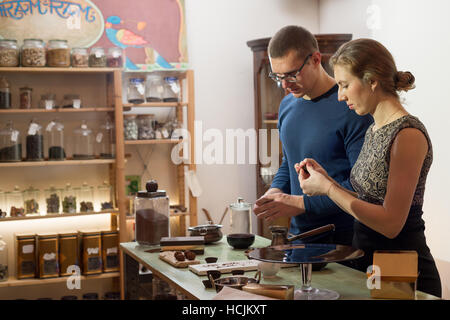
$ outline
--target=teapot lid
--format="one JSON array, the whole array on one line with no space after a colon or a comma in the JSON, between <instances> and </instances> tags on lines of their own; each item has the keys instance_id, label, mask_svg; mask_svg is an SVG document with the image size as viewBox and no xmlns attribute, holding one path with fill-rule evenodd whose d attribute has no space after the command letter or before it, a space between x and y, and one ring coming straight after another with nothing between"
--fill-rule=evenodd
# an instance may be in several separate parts
<instances>
[{"instance_id":1,"label":"teapot lid","mask_svg":"<svg viewBox=\"0 0 450 320\"><path fill-rule=\"evenodd\" d=\"M137 197L144 198L150 198L165 197L166 195L166 191L164 190L158 190L154 192L149 192L145 190L141 191L138 191L137 196Z\"/></svg>"},{"instance_id":2,"label":"teapot lid","mask_svg":"<svg viewBox=\"0 0 450 320\"><path fill-rule=\"evenodd\" d=\"M233 210L248 210L251 208L251 204L244 201L244 199L240 197L239 196L236 203L234 203L230 204L230 208Z\"/></svg>"}]
</instances>

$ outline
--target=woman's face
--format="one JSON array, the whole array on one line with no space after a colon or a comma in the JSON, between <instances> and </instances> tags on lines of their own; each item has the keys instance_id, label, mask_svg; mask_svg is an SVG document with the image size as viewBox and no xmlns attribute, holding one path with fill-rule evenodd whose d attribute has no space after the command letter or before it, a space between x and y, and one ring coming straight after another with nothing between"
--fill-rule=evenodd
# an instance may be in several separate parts
<instances>
[{"instance_id":1,"label":"woman's face","mask_svg":"<svg viewBox=\"0 0 450 320\"><path fill-rule=\"evenodd\" d=\"M336 65L334 68L334 77L339 87L338 94L338 101L345 101L350 109L355 111L359 115L365 115L369 113L373 113L376 104L374 104L375 96L373 93L372 86L360 79L350 72L349 67L344 65Z\"/></svg>"}]
</instances>

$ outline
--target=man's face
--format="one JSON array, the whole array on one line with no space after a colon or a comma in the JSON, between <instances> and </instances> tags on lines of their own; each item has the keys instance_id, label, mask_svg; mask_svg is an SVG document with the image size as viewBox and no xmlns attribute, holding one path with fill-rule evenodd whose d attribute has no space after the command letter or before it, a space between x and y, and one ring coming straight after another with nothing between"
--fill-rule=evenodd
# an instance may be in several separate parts
<instances>
[{"instance_id":1,"label":"man's face","mask_svg":"<svg viewBox=\"0 0 450 320\"><path fill-rule=\"evenodd\" d=\"M273 73L282 78L291 77L296 75L295 82L289 82L285 80L281 80L282 87L290 93L292 93L294 97L299 98L307 95L311 90L312 79L311 78L312 74L311 61L312 57L308 56L304 58L299 58L297 54L294 50L290 50L284 57L276 58L270 58L272 73ZM296 72L302 67L301 71L298 73Z\"/></svg>"}]
</instances>

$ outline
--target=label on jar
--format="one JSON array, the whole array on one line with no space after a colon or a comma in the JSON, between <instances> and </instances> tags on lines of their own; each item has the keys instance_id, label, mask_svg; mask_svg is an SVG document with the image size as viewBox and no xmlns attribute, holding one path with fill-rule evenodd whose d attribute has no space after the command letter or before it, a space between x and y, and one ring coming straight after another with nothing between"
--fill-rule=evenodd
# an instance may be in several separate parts
<instances>
[{"instance_id":1,"label":"label on jar","mask_svg":"<svg viewBox=\"0 0 450 320\"><path fill-rule=\"evenodd\" d=\"M97 143L101 143L103 136L103 134L102 133L98 133L96 137L96 139Z\"/></svg>"},{"instance_id":2,"label":"label on jar","mask_svg":"<svg viewBox=\"0 0 450 320\"><path fill-rule=\"evenodd\" d=\"M79 99L74 99L73 102L73 108L78 109L80 109L81 105L81 100Z\"/></svg>"},{"instance_id":3,"label":"label on jar","mask_svg":"<svg viewBox=\"0 0 450 320\"><path fill-rule=\"evenodd\" d=\"M11 141L13 142L17 142L18 137L19 135L19 131L17 130L13 130L11 134Z\"/></svg>"},{"instance_id":4,"label":"label on jar","mask_svg":"<svg viewBox=\"0 0 450 320\"><path fill-rule=\"evenodd\" d=\"M46 110L50 110L53 109L53 100L45 100L45 108Z\"/></svg>"},{"instance_id":5,"label":"label on jar","mask_svg":"<svg viewBox=\"0 0 450 320\"><path fill-rule=\"evenodd\" d=\"M100 51L96 51L95 53L95 57L97 58L101 58L102 57L102 53Z\"/></svg>"},{"instance_id":6,"label":"label on jar","mask_svg":"<svg viewBox=\"0 0 450 320\"><path fill-rule=\"evenodd\" d=\"M139 84L136 85L137 91L140 93L138 94L144 95L145 91L145 89L144 85L143 85L139 83Z\"/></svg>"},{"instance_id":7,"label":"label on jar","mask_svg":"<svg viewBox=\"0 0 450 320\"><path fill-rule=\"evenodd\" d=\"M55 122L51 121L48 125L47 124L46 131L50 132L55 125Z\"/></svg>"},{"instance_id":8,"label":"label on jar","mask_svg":"<svg viewBox=\"0 0 450 320\"><path fill-rule=\"evenodd\" d=\"M87 125L86 124L82 124L81 127L81 128L85 130L86 128L87 130Z\"/></svg>"},{"instance_id":9,"label":"label on jar","mask_svg":"<svg viewBox=\"0 0 450 320\"><path fill-rule=\"evenodd\" d=\"M28 131L28 135L36 135L37 132L39 128L39 125L35 123L31 123Z\"/></svg>"},{"instance_id":10,"label":"label on jar","mask_svg":"<svg viewBox=\"0 0 450 320\"><path fill-rule=\"evenodd\" d=\"M120 52L116 51L115 50L112 54L113 59L114 58L116 58L120 57Z\"/></svg>"},{"instance_id":11,"label":"label on jar","mask_svg":"<svg viewBox=\"0 0 450 320\"><path fill-rule=\"evenodd\" d=\"M118 252L118 248L116 247L111 247L113 248L108 248L106 251L107 255L112 254L117 254Z\"/></svg>"},{"instance_id":12,"label":"label on jar","mask_svg":"<svg viewBox=\"0 0 450 320\"><path fill-rule=\"evenodd\" d=\"M87 250L86 250L89 256L90 255L98 255L99 253L99 249L98 247L96 248L87 248Z\"/></svg>"},{"instance_id":13,"label":"label on jar","mask_svg":"<svg viewBox=\"0 0 450 320\"><path fill-rule=\"evenodd\" d=\"M172 82L171 81L170 86L172 90L175 94L178 94L180 90L176 82Z\"/></svg>"},{"instance_id":14,"label":"label on jar","mask_svg":"<svg viewBox=\"0 0 450 320\"><path fill-rule=\"evenodd\" d=\"M162 86L157 86L157 91L160 95L161 94L164 92L164 87Z\"/></svg>"},{"instance_id":15,"label":"label on jar","mask_svg":"<svg viewBox=\"0 0 450 320\"><path fill-rule=\"evenodd\" d=\"M56 254L54 253L45 253L43 256L43 260L49 261L51 260L55 260L56 258Z\"/></svg>"},{"instance_id":16,"label":"label on jar","mask_svg":"<svg viewBox=\"0 0 450 320\"><path fill-rule=\"evenodd\" d=\"M166 130L168 129L162 128L161 132L164 139L165 137L165 139L169 138L169 132Z\"/></svg>"},{"instance_id":17,"label":"label on jar","mask_svg":"<svg viewBox=\"0 0 450 320\"><path fill-rule=\"evenodd\" d=\"M29 254L34 252L34 245L30 244L31 245L24 245L22 248L22 253L25 254Z\"/></svg>"}]
</instances>

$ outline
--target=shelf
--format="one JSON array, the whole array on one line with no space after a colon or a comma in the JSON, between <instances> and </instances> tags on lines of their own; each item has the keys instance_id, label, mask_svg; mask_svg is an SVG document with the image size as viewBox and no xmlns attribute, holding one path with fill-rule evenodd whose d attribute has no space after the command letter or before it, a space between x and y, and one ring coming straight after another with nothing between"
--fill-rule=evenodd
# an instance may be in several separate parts
<instances>
[{"instance_id":1,"label":"shelf","mask_svg":"<svg viewBox=\"0 0 450 320\"><path fill-rule=\"evenodd\" d=\"M15 72L38 73L47 73L51 72L56 73L111 73L117 70L122 72L122 69L118 68L75 68L69 67L65 68L51 67L1 67L0 72Z\"/></svg>"},{"instance_id":2,"label":"shelf","mask_svg":"<svg viewBox=\"0 0 450 320\"><path fill-rule=\"evenodd\" d=\"M150 102L152 103L133 104L128 103L124 104L123 105L124 108L131 108L150 107L183 107L189 105L185 102L182 103L178 102Z\"/></svg>"},{"instance_id":3,"label":"shelf","mask_svg":"<svg viewBox=\"0 0 450 320\"><path fill-rule=\"evenodd\" d=\"M39 285L57 283L66 283L69 277L59 277L44 279L33 278L29 279L18 279L14 277L10 277L8 281L0 282L0 287L15 287L26 286ZM120 276L120 272L112 272L108 273L103 273L95 275L82 276L80 277L81 281L85 280L104 279L112 278L116 278Z\"/></svg>"},{"instance_id":4,"label":"shelf","mask_svg":"<svg viewBox=\"0 0 450 320\"><path fill-rule=\"evenodd\" d=\"M50 110L42 109L12 109L0 110L0 114L13 114L34 113L67 113L88 112L115 112L114 108L82 108L78 109L72 108L60 108L56 109L52 109Z\"/></svg>"},{"instance_id":5,"label":"shelf","mask_svg":"<svg viewBox=\"0 0 450 320\"><path fill-rule=\"evenodd\" d=\"M55 214L43 215L32 215L17 217L10 217L0 218L0 222L10 221L27 220L39 219L58 218L68 217L81 216L93 215L106 214L119 214L119 210L118 209L114 209L112 210L105 210L97 212L90 212L68 213Z\"/></svg>"},{"instance_id":6,"label":"shelf","mask_svg":"<svg viewBox=\"0 0 450 320\"><path fill-rule=\"evenodd\" d=\"M91 160L74 160L52 161L32 161L10 162L6 162L0 163L0 168L5 167L32 167L53 166L76 165L91 165L106 164L110 164L115 163L115 159L93 159Z\"/></svg>"},{"instance_id":7,"label":"shelf","mask_svg":"<svg viewBox=\"0 0 450 320\"><path fill-rule=\"evenodd\" d=\"M125 145L140 145L159 144L177 144L183 141L180 139L173 140L171 139L153 139L151 140L125 140Z\"/></svg>"}]
</instances>

